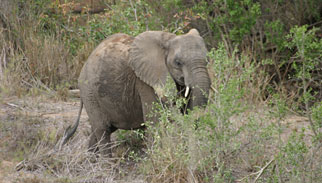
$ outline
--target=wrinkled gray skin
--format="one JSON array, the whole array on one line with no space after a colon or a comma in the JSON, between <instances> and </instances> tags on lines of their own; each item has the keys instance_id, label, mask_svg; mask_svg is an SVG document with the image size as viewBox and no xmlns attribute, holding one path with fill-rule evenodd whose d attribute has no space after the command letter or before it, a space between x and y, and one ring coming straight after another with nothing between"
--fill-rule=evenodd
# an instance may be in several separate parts
<instances>
[{"instance_id":1,"label":"wrinkled gray skin","mask_svg":"<svg viewBox=\"0 0 322 183\"><path fill-rule=\"evenodd\" d=\"M152 107L152 103L159 101L157 93L164 86L167 76L171 75L175 82L180 95L184 96L186 87L190 87L188 108L192 109L195 106L204 106L207 102L208 93L210 86L210 81L206 66L206 55L207 51L203 40L196 29L192 29L187 34L179 36L169 33L158 31L149 31L141 34L134 38L124 34L116 34L109 37L100 44L92 53L83 67L79 77L79 84L81 99L88 114L93 134L90 139L89 148L93 149L94 145L98 142L102 145L110 142L110 136L116 129L124 129L128 130L141 128L143 122L149 120L155 121L157 120L146 116L150 111ZM79 122L79 118L74 126L67 129L65 135L64 144L74 134ZM111 150L104 150L100 153L109 154Z\"/></svg>"}]
</instances>

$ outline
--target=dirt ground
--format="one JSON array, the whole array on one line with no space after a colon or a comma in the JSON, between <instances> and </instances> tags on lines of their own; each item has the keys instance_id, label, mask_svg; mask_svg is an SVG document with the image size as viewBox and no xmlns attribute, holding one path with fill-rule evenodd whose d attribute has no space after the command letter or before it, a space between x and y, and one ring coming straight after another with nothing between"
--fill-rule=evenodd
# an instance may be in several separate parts
<instances>
[{"instance_id":1,"label":"dirt ground","mask_svg":"<svg viewBox=\"0 0 322 183\"><path fill-rule=\"evenodd\" d=\"M49 147L53 147L62 135L67 126L73 124L77 117L80 102L78 98L70 98L66 101L62 101L46 96L39 96L37 97L27 97L21 98L15 97L5 98L0 101L0 183L23 182L41 182L45 179L38 178L40 169L24 168L25 171L17 171L21 165L21 161L32 151L34 156L36 151L27 147L22 148L20 143L24 143L29 144L33 149L38 146L31 143L37 143L33 136L39 136L39 128L43 131L40 136L45 140ZM131 150L129 146L135 144L127 141L126 145L121 146L115 153L117 157L121 157L113 164L113 168L110 167L113 173L111 180L115 181L119 178L123 180L118 182L144 182L139 175L133 175L130 170L136 170L134 161L127 159L121 163L118 160L124 158L124 155ZM309 129L309 123L307 118L294 115L290 115L282 122L285 128L282 138L286 139L292 131L298 131L304 128ZM80 143L79 148L85 150L87 145L88 138L90 134L90 126L88 122L88 118L85 110L83 110L77 137L79 140L70 143ZM72 145L70 150L68 146L65 153L73 152ZM307 130L307 136L310 137L310 130ZM116 134L111 139L116 140ZM61 174L68 177L69 174ZM122 173L122 176L117 175Z\"/></svg>"},{"instance_id":2,"label":"dirt ground","mask_svg":"<svg viewBox=\"0 0 322 183\"><path fill-rule=\"evenodd\" d=\"M8 132L12 126L15 120L22 117L26 119L35 119L40 120L43 122L38 126L48 131L52 128L56 128L58 126L62 126L58 129L63 131L62 127L72 124L77 117L77 113L79 108L79 104L78 99L70 100L66 102L58 101L44 97L30 97L22 99L15 97L10 97L3 100L0 104L0 114L1 128L9 128L7 129L3 129L0 134L0 182L6 183L13 182L12 177L19 176L32 176L30 175L22 175L15 171L15 166L19 163L19 159L15 158L14 152L11 152L11 150L20 150L18 149L12 148L7 144L15 139L14 134ZM80 128L85 128L84 126L88 125L86 121L87 116L85 111L82 112ZM28 129L28 126L24 127ZM22 131L19 128L18 131Z\"/></svg>"}]
</instances>

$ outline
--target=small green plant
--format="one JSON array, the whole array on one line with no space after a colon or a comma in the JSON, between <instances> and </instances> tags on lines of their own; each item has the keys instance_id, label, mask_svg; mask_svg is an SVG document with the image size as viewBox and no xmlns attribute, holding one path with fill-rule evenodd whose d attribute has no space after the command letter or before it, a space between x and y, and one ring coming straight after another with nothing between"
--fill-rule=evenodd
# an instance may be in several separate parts
<instances>
[{"instance_id":1,"label":"small green plant","mask_svg":"<svg viewBox=\"0 0 322 183\"><path fill-rule=\"evenodd\" d=\"M322 39L319 40L315 35L317 30L316 28L309 30L307 25L305 25L300 27L296 26L290 30L290 33L286 36L290 41L284 44L290 49L296 49L294 58L295 60L292 64L292 68L294 69L295 73L293 77L296 79L299 87L300 101L304 104L305 108L305 112L308 117L311 124L312 130L317 137L318 134L318 130L312 121L311 112L312 111L311 107L311 103L319 102L315 100L316 92L313 92L311 85L317 80L313 78L318 66L321 62L322 56Z\"/></svg>"},{"instance_id":2,"label":"small green plant","mask_svg":"<svg viewBox=\"0 0 322 183\"><path fill-rule=\"evenodd\" d=\"M312 107L312 118L315 123L315 126L318 128L322 128L322 102L318 102L320 103L316 103L314 107Z\"/></svg>"},{"instance_id":3,"label":"small green plant","mask_svg":"<svg viewBox=\"0 0 322 183\"><path fill-rule=\"evenodd\" d=\"M272 44L272 43L277 46L277 49L280 50L284 49L285 32L285 28L283 24L280 20L276 20L274 21L267 21L265 24L265 33L267 37L267 41L266 44Z\"/></svg>"}]
</instances>

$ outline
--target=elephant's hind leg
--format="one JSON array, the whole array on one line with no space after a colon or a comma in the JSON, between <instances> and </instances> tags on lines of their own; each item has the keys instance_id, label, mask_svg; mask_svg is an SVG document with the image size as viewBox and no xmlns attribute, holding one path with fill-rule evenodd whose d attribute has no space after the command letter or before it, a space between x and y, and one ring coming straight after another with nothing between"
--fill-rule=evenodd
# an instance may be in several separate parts
<instances>
[{"instance_id":1,"label":"elephant's hind leg","mask_svg":"<svg viewBox=\"0 0 322 183\"><path fill-rule=\"evenodd\" d=\"M89 141L89 150L93 151L95 152L99 150L99 151L102 155L106 155L110 154L111 151L109 147L110 145L111 139L110 137L112 132L116 130L111 124L108 113L102 110L96 98L88 94L87 97L83 98L84 105L88 115L92 131L92 134Z\"/></svg>"},{"instance_id":2,"label":"elephant's hind leg","mask_svg":"<svg viewBox=\"0 0 322 183\"><path fill-rule=\"evenodd\" d=\"M111 155L111 133L112 133L118 129L112 126L105 129L97 129L93 130L93 133L90 138L89 145L89 150L95 152L99 151L102 155Z\"/></svg>"}]
</instances>

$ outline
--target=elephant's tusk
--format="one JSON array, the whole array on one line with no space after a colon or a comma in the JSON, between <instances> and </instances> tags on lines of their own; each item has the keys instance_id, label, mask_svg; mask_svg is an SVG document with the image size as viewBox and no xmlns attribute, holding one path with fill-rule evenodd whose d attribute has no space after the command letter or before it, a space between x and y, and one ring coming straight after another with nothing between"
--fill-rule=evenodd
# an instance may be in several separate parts
<instances>
[{"instance_id":1,"label":"elephant's tusk","mask_svg":"<svg viewBox=\"0 0 322 183\"><path fill-rule=\"evenodd\" d=\"M185 98L188 96L189 92L189 87L186 87L185 96L184 94Z\"/></svg>"}]
</instances>

